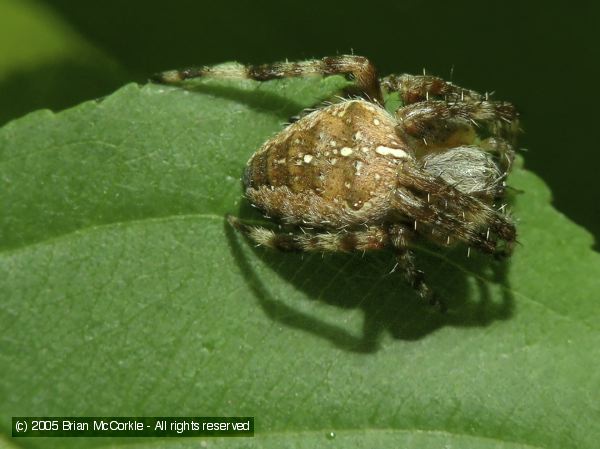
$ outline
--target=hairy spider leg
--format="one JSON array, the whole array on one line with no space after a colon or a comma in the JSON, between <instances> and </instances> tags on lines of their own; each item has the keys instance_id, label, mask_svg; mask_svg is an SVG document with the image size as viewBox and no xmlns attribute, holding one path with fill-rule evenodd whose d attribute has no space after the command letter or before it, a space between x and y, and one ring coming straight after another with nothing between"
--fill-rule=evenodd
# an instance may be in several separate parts
<instances>
[{"instance_id":1,"label":"hairy spider leg","mask_svg":"<svg viewBox=\"0 0 600 449\"><path fill-rule=\"evenodd\" d=\"M398 174L398 183L392 208L402 217L417 217L433 235L427 237L433 240L437 239L440 244L447 244L450 235L469 245L500 257L510 255L516 236L515 227L505 215L471 195L463 193L439 177L434 177L410 163L406 162L401 167Z\"/></svg>"},{"instance_id":2,"label":"hairy spider leg","mask_svg":"<svg viewBox=\"0 0 600 449\"><path fill-rule=\"evenodd\" d=\"M511 124L517 117L517 113L513 105L507 102L495 101L463 102L450 102L435 100L429 100L404 107L397 110L396 115L401 129L408 134L420 138L428 137L434 141L437 137L431 130L436 130L434 123L439 123L443 126L447 126L449 121L456 120L469 125L476 125L482 123L494 123L500 121Z\"/></svg>"},{"instance_id":3,"label":"hairy spider leg","mask_svg":"<svg viewBox=\"0 0 600 449\"><path fill-rule=\"evenodd\" d=\"M438 77L427 75L417 75L403 74L399 75L391 74L381 79L380 82L382 87L387 93L398 92L404 105L416 103L436 98L451 101L476 101L487 100L488 94L483 95L473 90L467 89L457 85Z\"/></svg>"},{"instance_id":4,"label":"hairy spider leg","mask_svg":"<svg viewBox=\"0 0 600 449\"><path fill-rule=\"evenodd\" d=\"M359 231L321 232L312 232L297 230L292 233L277 233L265 227L245 224L236 217L228 215L227 219L231 226L235 228L252 241L259 245L286 252L345 252L379 250L389 246L393 249L398 264L393 268L399 267L405 280L415 291L420 299L432 305L438 306L444 311L444 305L435 298L431 290L425 282L423 272L415 267L413 252L409 250L405 236L411 233L409 229L400 225L383 226L373 226Z\"/></svg>"},{"instance_id":5,"label":"hairy spider leg","mask_svg":"<svg viewBox=\"0 0 600 449\"><path fill-rule=\"evenodd\" d=\"M373 101L383 104L380 85L374 65L365 57L350 55L342 55L297 62L281 62L259 65L231 65L209 66L179 70L166 71L155 75L152 80L157 82L169 84L176 84L188 79L201 77L251 79L261 81L293 77L300 77L314 75L326 76L335 75L346 75L351 77L355 82L360 93Z\"/></svg>"},{"instance_id":6,"label":"hairy spider leg","mask_svg":"<svg viewBox=\"0 0 600 449\"><path fill-rule=\"evenodd\" d=\"M297 228L292 233L277 233L266 227L249 225L242 222L239 218L229 215L227 219L231 226L240 231L251 240L259 245L287 252L345 252L379 250L387 246L389 239L385 230L381 227L375 226L369 227L363 230L331 232L323 231L316 232Z\"/></svg>"},{"instance_id":7,"label":"hairy spider leg","mask_svg":"<svg viewBox=\"0 0 600 449\"><path fill-rule=\"evenodd\" d=\"M479 146L482 150L486 151L496 156L499 164L505 176L509 173L515 158L515 151L513 145L506 139L498 136L495 136L482 140Z\"/></svg>"},{"instance_id":8,"label":"hairy spider leg","mask_svg":"<svg viewBox=\"0 0 600 449\"><path fill-rule=\"evenodd\" d=\"M414 231L403 225L395 224L388 227L388 232L390 243L396 257L397 265L400 268L405 280L415 291L421 300L437 306L444 312L445 306L434 295L432 291L425 282L424 272L416 268L414 260L414 254L409 248L408 242L414 234Z\"/></svg>"},{"instance_id":9,"label":"hairy spider leg","mask_svg":"<svg viewBox=\"0 0 600 449\"><path fill-rule=\"evenodd\" d=\"M510 170L515 154L513 147L516 141L516 136L520 130L516 110L510 103L489 101L490 93L483 94L454 84L441 78L429 75L391 74L379 80L385 93L399 92L403 105L408 106L416 103L427 102L438 100L437 113L432 115L423 125L445 115L452 116L463 116L463 119L473 122L483 121L488 124L493 138L485 139L481 145L482 149L498 156L499 161L505 173ZM410 114L420 107L415 105L413 109L404 110L402 114ZM449 104L448 110L444 111L444 104ZM459 104L465 105L461 107L451 106ZM486 114L487 109L487 118L481 116Z\"/></svg>"},{"instance_id":10,"label":"hairy spider leg","mask_svg":"<svg viewBox=\"0 0 600 449\"><path fill-rule=\"evenodd\" d=\"M481 125L488 126L494 135L498 133L498 123L502 123L508 127L512 127L517 118L517 113L513 105L507 102L491 101L463 102L449 102L437 100L428 100L399 108L396 112L398 134L411 136L414 140L412 143L418 151L430 151L437 148L447 148L476 143L478 139L477 127Z\"/></svg>"}]
</instances>

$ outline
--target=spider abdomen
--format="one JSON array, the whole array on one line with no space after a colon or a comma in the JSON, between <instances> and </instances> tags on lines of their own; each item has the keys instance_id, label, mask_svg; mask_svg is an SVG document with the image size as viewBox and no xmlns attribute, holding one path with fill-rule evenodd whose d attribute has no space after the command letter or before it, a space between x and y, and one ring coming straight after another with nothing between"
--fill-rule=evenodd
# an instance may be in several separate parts
<instances>
[{"instance_id":1,"label":"spider abdomen","mask_svg":"<svg viewBox=\"0 0 600 449\"><path fill-rule=\"evenodd\" d=\"M397 181L398 165L412 157L411 152L395 131L396 120L382 108L363 100L350 100L323 108L307 115L265 143L249 160L244 177L246 192L251 202L271 216L283 219L288 222L310 222L311 211L300 200L307 197L318 198L328 205L330 219L346 225L361 221L381 220L386 209L385 204ZM378 206L372 211L375 202Z\"/></svg>"}]
</instances>

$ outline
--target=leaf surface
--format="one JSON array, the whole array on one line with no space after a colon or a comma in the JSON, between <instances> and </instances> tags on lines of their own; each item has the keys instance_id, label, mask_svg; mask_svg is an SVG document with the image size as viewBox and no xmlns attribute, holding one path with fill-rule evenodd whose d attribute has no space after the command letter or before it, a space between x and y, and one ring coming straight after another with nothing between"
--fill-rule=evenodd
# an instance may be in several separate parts
<instances>
[{"instance_id":1,"label":"leaf surface","mask_svg":"<svg viewBox=\"0 0 600 449\"><path fill-rule=\"evenodd\" d=\"M254 247L225 225L225 212L260 221L241 199L240 175L247 158L292 115L335 92L345 81L334 78L323 80L290 80L266 83L206 81L189 90L150 85L128 85L102 101L85 103L58 114L40 110L0 129L1 212L0 217L0 367L0 427L8 443L24 448L117 447L197 448L198 440L10 439L10 417L32 415L255 416L256 436L252 439L206 439L206 447L318 447L595 448L599 439L600 257L591 250L592 237L551 207L551 194L539 178L518 165L508 182L518 190L510 206L518 222L520 244L511 260L502 264L475 254L467 260L465 248L441 249L424 246L417 255L432 287L447 300L450 311L444 316L420 304L398 274L390 274L394 258L385 252L362 256L281 254Z\"/></svg>"}]
</instances>

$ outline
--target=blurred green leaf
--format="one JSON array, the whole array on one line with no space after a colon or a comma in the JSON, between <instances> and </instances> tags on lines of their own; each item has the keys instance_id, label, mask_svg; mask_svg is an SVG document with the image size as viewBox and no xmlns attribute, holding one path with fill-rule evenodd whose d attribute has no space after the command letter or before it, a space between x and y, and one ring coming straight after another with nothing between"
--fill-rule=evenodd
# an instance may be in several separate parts
<instances>
[{"instance_id":1,"label":"blurred green leaf","mask_svg":"<svg viewBox=\"0 0 600 449\"><path fill-rule=\"evenodd\" d=\"M84 40L73 31L47 8L32 0L0 0L0 8L3 25L0 29L0 53L2 57L0 61L0 80L19 70L32 69L39 65L51 63L56 60L90 51Z\"/></svg>"},{"instance_id":2,"label":"blurred green leaf","mask_svg":"<svg viewBox=\"0 0 600 449\"><path fill-rule=\"evenodd\" d=\"M0 367L0 429L8 436L10 416L41 415L214 415L250 415L256 418L255 439L206 439L206 447L326 447L595 448L600 437L599 387L600 257L590 249L592 237L552 208L550 194L540 178L517 166L509 183L524 193L515 195L513 207L521 244L510 261L502 265L479 255L466 259L464 248L442 250L426 247L417 254L432 287L447 300L450 311L444 316L420 304L398 274L388 274L394 264L391 254L315 256L277 253L254 247L227 227L222 216L228 212L257 219L241 199L240 173L249 155L290 116L336 90L344 81L334 78L263 83L206 81L190 91L159 86L128 85L101 102L90 102L58 114L40 110L0 129L0 177L1 183L0 252ZM24 439L16 442L26 448L121 447L123 440L89 439ZM132 447L179 448L198 447L198 440L126 441Z\"/></svg>"},{"instance_id":3,"label":"blurred green leaf","mask_svg":"<svg viewBox=\"0 0 600 449\"><path fill-rule=\"evenodd\" d=\"M111 58L85 40L47 6L33 0L0 0L0 83L0 124L38 108L45 107L60 109L104 94L114 89L127 80L125 73Z\"/></svg>"}]
</instances>

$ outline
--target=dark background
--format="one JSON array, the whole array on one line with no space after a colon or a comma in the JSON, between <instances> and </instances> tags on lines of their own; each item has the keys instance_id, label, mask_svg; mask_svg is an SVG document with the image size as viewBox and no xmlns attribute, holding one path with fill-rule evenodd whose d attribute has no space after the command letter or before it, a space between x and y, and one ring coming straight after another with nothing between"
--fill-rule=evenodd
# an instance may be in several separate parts
<instances>
[{"instance_id":1,"label":"dark background","mask_svg":"<svg viewBox=\"0 0 600 449\"><path fill-rule=\"evenodd\" d=\"M120 0L98 1L48 0L44 4L88 41L112 58L115 64L101 64L78 59L61 60L11 75L0 84L0 123L41 107L59 109L109 93L128 81L144 82L152 72L185 66L210 64L233 60L251 63L270 62L283 59L302 59L352 52L370 57L383 75L392 72L420 73L424 67L429 73L448 78L453 68L453 82L476 90L497 92L495 98L512 101L521 110L524 133L521 140L527 167L541 176L552 189L557 208L594 233L597 242L600 235L600 152L597 134L599 96L598 33L598 7L591 2L477 1L420 1L268 2L264 1L232 2ZM557 240L568 240L569 236L556 236ZM24 33L21 44L26 44L28 36Z\"/></svg>"}]
</instances>

